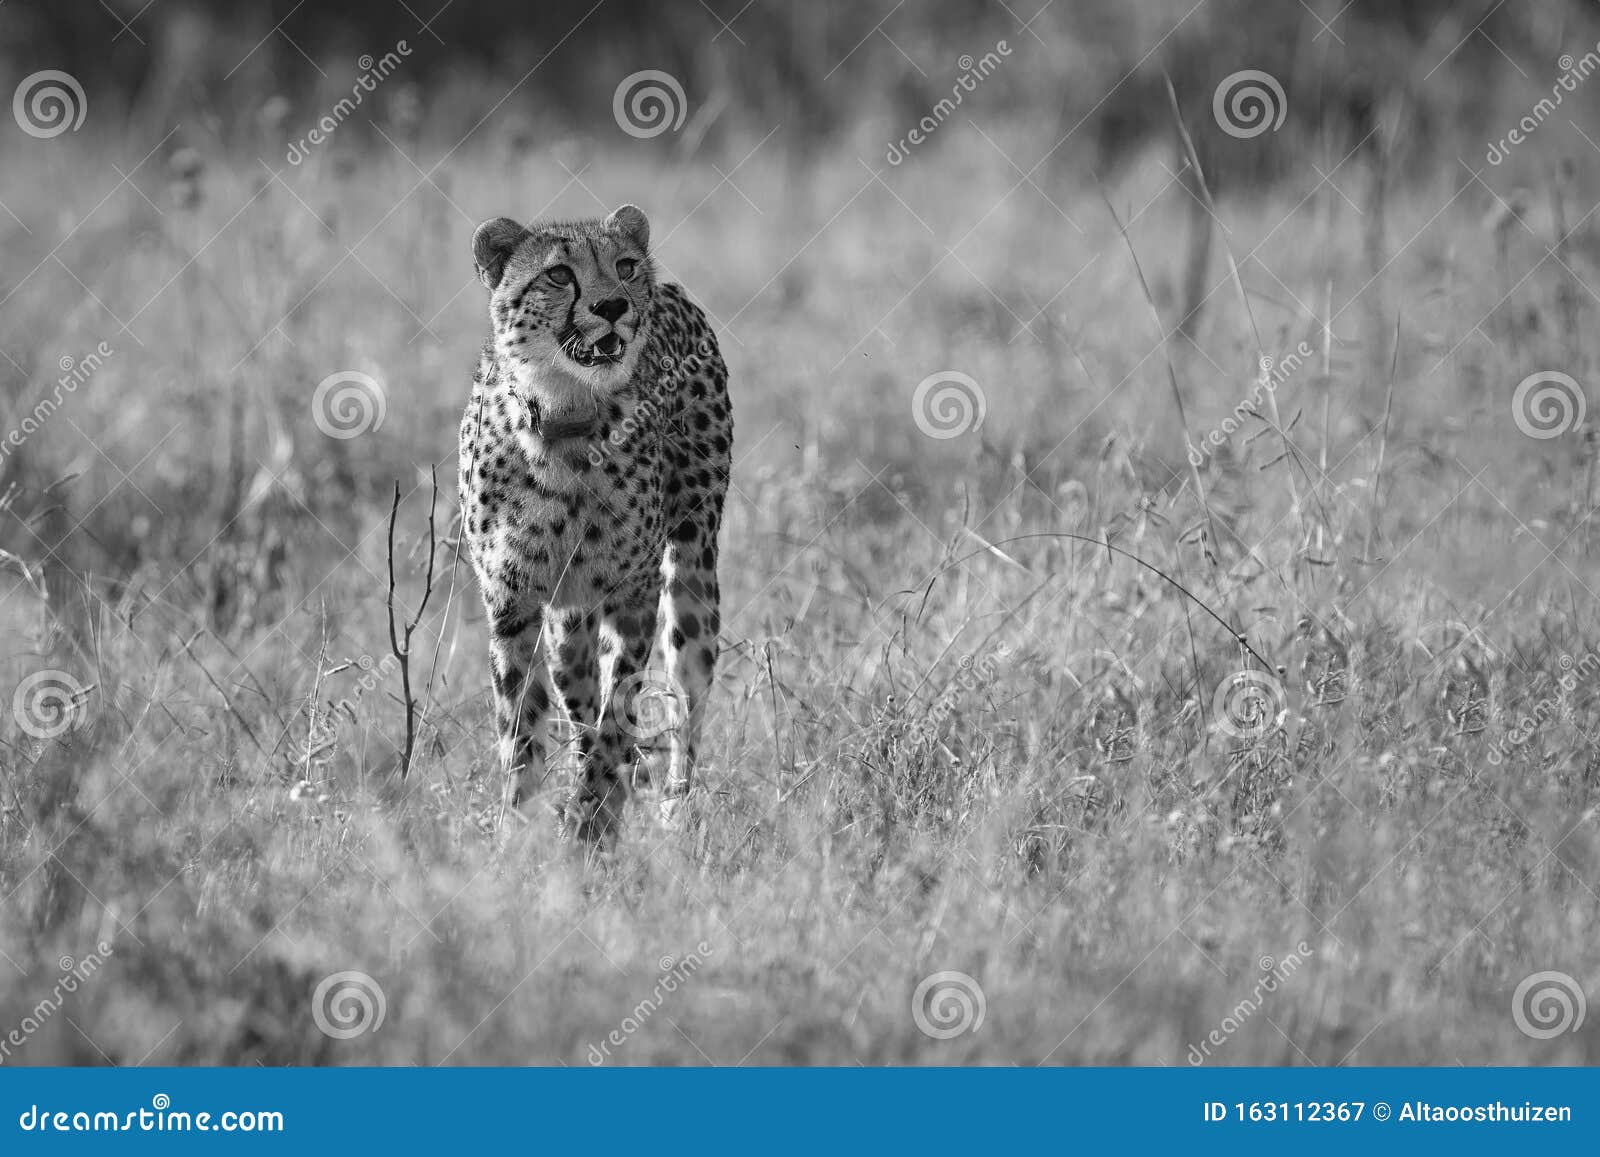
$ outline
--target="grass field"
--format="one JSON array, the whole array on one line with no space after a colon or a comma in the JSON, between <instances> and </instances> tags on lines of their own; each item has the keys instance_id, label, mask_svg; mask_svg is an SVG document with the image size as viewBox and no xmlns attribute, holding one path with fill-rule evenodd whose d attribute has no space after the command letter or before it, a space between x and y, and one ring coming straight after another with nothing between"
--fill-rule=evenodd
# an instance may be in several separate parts
<instances>
[{"instance_id":1,"label":"grass field","mask_svg":"<svg viewBox=\"0 0 1600 1157\"><path fill-rule=\"evenodd\" d=\"M1596 992L1600 920L1593 446L1586 428L1539 440L1518 429L1511 394L1535 370L1585 377L1595 366L1595 165L1523 194L1463 167L1389 196L1374 252L1371 189L1360 158L1254 198L1226 198L1195 342L1159 340L1179 322L1191 196L1164 152L1106 176L1105 201L1068 155L1024 178L1048 144L1020 126L958 124L893 168L876 140L799 167L758 137L686 157L616 139L532 146L492 123L459 149L398 138L366 155L338 142L289 167L277 137L227 146L191 127L192 161L86 133L16 144L2 177L1 379L12 426L54 392L60 401L7 456L0 686L51 670L85 692L68 716L5 717L0 858L0 1032L34 1021L3 1063L1379 1064L1600 1062L1597 1019L1545 1040L1519 1030L1512 995L1525 976L1555 970ZM628 200L648 210L662 266L712 313L732 372L738 436L722 563L726 629L699 791L683 833L657 831L637 806L614 859L587 866L545 826L499 827L482 607L451 536L456 422L486 320L467 242L486 217L597 216ZM402 715L385 614L389 501L399 481L399 612L423 593L430 466L440 473L441 572L413 648L423 722L410 778L395 774ZM382 424L348 440L323 433L312 402L318 382L352 370L382 384ZM382 991L383 1022L347 1039L318 1030L314 994L323 978L355 970ZM964 373L982 396L982 425L933 438L913 408L919 382ZM1252 393L1273 399L1191 472L1183 440L1217 430ZM1276 668L1226 727L1232 673L1261 667L1233 634ZM97 971L41 1017L67 956L83 962L106 943ZM1256 389L1262 352L1288 371L1272 392ZM1242 299L1220 260L1222 244L1240 260Z\"/></svg>"}]
</instances>

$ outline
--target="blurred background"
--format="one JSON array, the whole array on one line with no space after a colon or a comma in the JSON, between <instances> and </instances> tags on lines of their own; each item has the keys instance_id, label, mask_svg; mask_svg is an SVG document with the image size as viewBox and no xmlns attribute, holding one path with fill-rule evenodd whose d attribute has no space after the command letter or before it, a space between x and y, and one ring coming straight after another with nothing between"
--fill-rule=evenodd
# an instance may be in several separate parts
<instances>
[{"instance_id":1,"label":"blurred background","mask_svg":"<svg viewBox=\"0 0 1600 1157\"><path fill-rule=\"evenodd\" d=\"M681 151L783 126L778 151L853 148L870 157L947 93L957 59L1008 39L1018 55L985 89L981 108L988 117L1025 117L1044 137L1077 132L1058 157L1058 170L1102 170L1172 131L1160 89L1162 69L1172 76L1184 105L1208 106L1216 77L1267 65L1285 88L1294 133L1278 135L1232 175L1249 185L1275 177L1330 134L1347 146L1364 138L1386 104L1405 101L1406 161L1418 171L1477 145L1504 101L1540 88L1537 72L1579 43L1591 49L1595 6L1572 0L1507 5L1445 2L1249 3L1244 0L1045 3L1035 11L979 0L867 5L658 5L641 0L560 0L517 8L463 0L425 5L378 0L331 3L119 3L17 6L7 14L0 49L19 76L45 61L88 80L99 116L127 131L194 119L196 133L253 134L274 97L286 102L285 125L323 112L322 99L345 91L358 58L410 42L400 93L379 101L379 117L418 118L423 132L456 143L476 128L524 147L546 146L567 133L608 135L614 80L638 69L664 69L690 97L697 133L671 142Z\"/></svg>"},{"instance_id":2,"label":"blurred background","mask_svg":"<svg viewBox=\"0 0 1600 1157\"><path fill-rule=\"evenodd\" d=\"M1026 361L1030 380L991 421L1024 428L1032 405L1086 386L1083 342L1043 342L1046 331L1076 336L1146 311L1105 286L1129 273L1101 199L1153 240L1145 280L1162 320L1203 353L1196 374L1236 373L1240 316L1217 320L1225 247L1265 273L1248 287L1264 304L1252 341L1273 356L1316 334L1318 313L1362 324L1327 327L1331 357L1382 367L1396 305L1389 262L1439 205L1472 217L1506 290L1519 279L1504 248L1534 236L1528 222L1560 217L1563 253L1589 243L1577 190L1596 160L1585 117L1598 99L1583 86L1600 25L1591 3L1249 3L1236 0L1046 3L1031 13L997 1L870 5L693 4L668 10L631 0L504 7L461 0L443 4L18 3L0 13L0 53L32 132L4 134L0 346L6 403L24 413L60 358L80 359L106 341L121 349L98 392L124 395L123 436L189 464L137 490L173 489L231 526L255 484L283 478L310 415L277 405L269 382L364 371L409 400L382 445L440 461L435 432L480 329L465 248L473 222L499 214L589 216L628 199L646 203L666 273L688 281L739 350L744 322L802 315L830 333L820 348L808 334L770 368L786 381L749 401L762 421L793 422L813 461L841 410L831 392L852 360L866 375L846 397L890 388L862 359L896 349L897 320L940 315L940 335L990 334ZM5 457L6 478L40 487L86 448L57 423ZM101 492L114 554L138 551L152 510L113 472L117 493ZM1276 228L1241 246L1204 199L1250 207L1283 201ZM355 467L382 446L331 446L341 486L386 485ZM208 419L173 433L147 411L163 395ZM853 430L893 458L909 447L898 422ZM1157 420L1153 450L1181 456L1181 434ZM1309 260L1302 283L1270 255L1279 246ZM1190 162L1166 88L1169 77L1198 166ZM1195 379L1196 430L1215 384ZM821 298L845 314L839 325L809 307ZM1502 300L1488 319L1510 325L1515 301ZM1410 222L1406 194L1425 198L1427 213ZM1226 385L1214 400L1228 414L1240 391ZM1553 92L1561 123L1539 128ZM61 558L79 548L43 530ZM1117 404L1082 415L1091 431ZM200 534L203 521L161 533Z\"/></svg>"},{"instance_id":3,"label":"blurred background","mask_svg":"<svg viewBox=\"0 0 1600 1157\"><path fill-rule=\"evenodd\" d=\"M1544 91L1539 73L1574 45L1593 48L1594 7L1579 0L1518 4L1366 1L1274 4L1238 0L1045 3L1033 11L981 0L934 0L911 4L692 4L667 8L641 0L560 0L518 8L463 0L428 5L386 0L349 0L337 4L121 3L13 6L4 23L0 51L20 76L44 61L86 80L103 131L165 131L178 121L192 125L178 146L222 138L241 148L277 118L286 131L313 120L350 87L358 59L409 42L404 73L367 119L400 125L451 145L491 136L512 149L548 148L566 135L611 140L610 111L616 80L641 69L662 70L677 79L689 102L690 130L662 143L680 155L781 130L772 152L783 155L850 150L874 160L950 90L958 59L1008 40L1016 56L985 85L979 107L986 120L1022 120L1042 138L1064 142L1051 158L1050 176L1104 171L1173 134L1159 78L1169 72L1185 107L1208 108L1216 79L1243 68L1268 68L1285 87L1290 127L1227 166L1230 186L1260 186L1300 162L1364 140L1386 110L1404 104L1405 117L1389 123L1412 174L1460 154L1475 156L1506 100ZM381 143L364 124L345 148ZM1191 129L1201 141L1218 135L1196 115Z\"/></svg>"}]
</instances>

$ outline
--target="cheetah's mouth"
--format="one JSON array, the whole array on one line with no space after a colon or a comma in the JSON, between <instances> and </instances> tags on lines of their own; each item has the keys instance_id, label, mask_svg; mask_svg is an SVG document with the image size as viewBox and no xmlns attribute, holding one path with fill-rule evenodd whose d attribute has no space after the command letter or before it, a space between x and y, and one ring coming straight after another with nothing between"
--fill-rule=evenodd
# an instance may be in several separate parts
<instances>
[{"instance_id":1,"label":"cheetah's mouth","mask_svg":"<svg viewBox=\"0 0 1600 1157\"><path fill-rule=\"evenodd\" d=\"M614 331L606 334L592 342L586 341L577 330L573 328L560 345L566 356L579 365L588 368L613 364L621 361L625 353L626 343L622 336Z\"/></svg>"}]
</instances>

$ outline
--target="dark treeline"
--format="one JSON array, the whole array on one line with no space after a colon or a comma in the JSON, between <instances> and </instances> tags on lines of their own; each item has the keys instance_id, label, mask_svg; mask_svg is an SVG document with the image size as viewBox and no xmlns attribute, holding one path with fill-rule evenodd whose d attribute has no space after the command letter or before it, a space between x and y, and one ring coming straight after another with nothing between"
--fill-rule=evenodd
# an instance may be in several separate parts
<instances>
[{"instance_id":1,"label":"dark treeline","mask_svg":"<svg viewBox=\"0 0 1600 1157\"><path fill-rule=\"evenodd\" d=\"M960 58L981 56L1003 38L1013 50L1000 74L985 82L985 109L1019 114L1072 144L1053 160L1103 169L1173 128L1162 73L1170 74L1204 159L1228 144L1208 115L1218 81L1241 68L1269 71L1287 93L1286 128L1224 170L1239 184L1267 181L1313 148L1319 156L1358 144L1397 152L1403 168L1424 168L1490 127L1500 83L1545 83L1561 54L1593 48L1600 23L1584 0L1499 4L1436 0L1183 0L1074 0L1050 5L1030 21L1031 4L1003 6L994 0L910 0L906 3L709 0L552 0L515 4L491 0L386 0L164 1L146 9L141 0L11 0L0 13L0 55L14 72L57 67L81 79L94 101L162 121L200 109L224 127L241 122L274 96L311 102L340 83L354 60L409 42L406 74L441 133L468 129L517 84L513 106L537 124L582 131L608 118L617 79L647 67L672 74L705 116L699 139L782 124L784 148L810 149L868 123L912 124L950 91ZM1406 126L1400 141L1373 130L1384 124Z\"/></svg>"}]
</instances>

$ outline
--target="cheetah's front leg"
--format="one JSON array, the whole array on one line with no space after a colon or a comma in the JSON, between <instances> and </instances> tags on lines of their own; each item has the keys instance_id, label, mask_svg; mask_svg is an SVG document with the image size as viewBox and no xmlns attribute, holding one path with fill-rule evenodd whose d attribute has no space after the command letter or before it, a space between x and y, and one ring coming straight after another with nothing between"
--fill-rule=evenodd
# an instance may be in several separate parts
<instances>
[{"instance_id":1,"label":"cheetah's front leg","mask_svg":"<svg viewBox=\"0 0 1600 1157\"><path fill-rule=\"evenodd\" d=\"M486 595L491 631L491 657L499 760L504 778L503 805L507 811L526 809L545 775L544 722L549 699L537 668L541 616L537 610L522 611L506 592Z\"/></svg>"},{"instance_id":2,"label":"cheetah's front leg","mask_svg":"<svg viewBox=\"0 0 1600 1157\"><path fill-rule=\"evenodd\" d=\"M631 764L637 741L646 737L650 710L655 706L646 700L657 689L651 680L641 675L648 661L656 630L659 584L639 583L624 593L614 593L606 599L602 615L603 647L607 650L609 661L603 664L600 746L612 752L618 768Z\"/></svg>"},{"instance_id":3,"label":"cheetah's front leg","mask_svg":"<svg viewBox=\"0 0 1600 1157\"><path fill-rule=\"evenodd\" d=\"M569 832L588 844L608 844L614 840L622 820L627 788L621 777L621 766L634 738L626 723L637 675L648 657L654 625L653 607L648 596L607 599L600 616L584 610L552 611L547 627L551 679L577 737L579 777L566 811L565 825ZM611 648L604 689L599 686L598 628L603 621Z\"/></svg>"},{"instance_id":4,"label":"cheetah's front leg","mask_svg":"<svg viewBox=\"0 0 1600 1157\"><path fill-rule=\"evenodd\" d=\"M662 600L661 646L671 681L683 700L670 736L669 770L661 801L661 820L670 826L677 823L682 802L693 786L699 734L715 670L720 624L720 595L716 573L716 515L720 513L720 500L701 525L685 524L685 532L668 547L662 568L666 579Z\"/></svg>"},{"instance_id":5,"label":"cheetah's front leg","mask_svg":"<svg viewBox=\"0 0 1600 1157\"><path fill-rule=\"evenodd\" d=\"M570 797L562 821L563 830L591 844L612 838L620 822L624 794L619 783L610 783L595 761L598 706L598 615L587 608L550 608L546 611L545 634L547 661L552 687L570 728L580 770L576 789Z\"/></svg>"}]
</instances>

